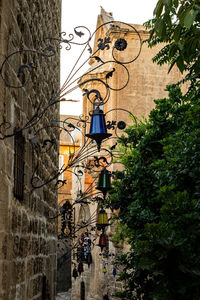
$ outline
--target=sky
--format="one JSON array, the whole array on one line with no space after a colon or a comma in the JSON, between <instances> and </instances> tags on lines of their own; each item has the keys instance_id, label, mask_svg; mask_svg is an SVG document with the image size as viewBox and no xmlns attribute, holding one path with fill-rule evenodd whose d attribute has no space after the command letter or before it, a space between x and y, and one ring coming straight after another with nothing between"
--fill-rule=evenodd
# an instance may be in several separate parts
<instances>
[{"instance_id":1,"label":"sky","mask_svg":"<svg viewBox=\"0 0 200 300\"><path fill-rule=\"evenodd\" d=\"M153 11L158 0L88 0L62 0L62 31L66 33L66 40L70 33L74 33L74 28L77 26L87 26L93 33L96 27L97 17L100 12L101 5L107 12L112 12L115 21L121 21L133 24L142 24L153 17ZM66 50L64 46L61 50L61 85L63 84L80 54L82 47L73 44L71 50ZM63 97L68 100L71 99L77 100L80 102L61 102L60 111L61 114L65 114L80 115L82 108L81 101L82 95L80 89L79 89ZM87 65L81 69L82 74L90 67Z\"/></svg>"}]
</instances>

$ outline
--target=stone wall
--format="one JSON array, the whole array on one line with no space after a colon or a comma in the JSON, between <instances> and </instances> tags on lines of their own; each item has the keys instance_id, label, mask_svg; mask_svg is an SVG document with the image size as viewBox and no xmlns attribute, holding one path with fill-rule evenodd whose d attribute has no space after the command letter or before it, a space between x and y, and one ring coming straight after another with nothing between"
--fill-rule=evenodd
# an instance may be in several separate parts
<instances>
[{"instance_id":1,"label":"stone wall","mask_svg":"<svg viewBox=\"0 0 200 300\"><path fill-rule=\"evenodd\" d=\"M69 227L73 228L72 220L73 212L73 206L69 207L72 203L71 188L72 190L72 169L68 168L62 175L59 179L67 181L64 185L58 189L58 204L62 211L61 216L58 217L58 236L59 236L57 252L57 292L59 293L68 291L71 286L71 235ZM68 166L70 154L72 155L80 147L81 137L79 131L70 129L65 122L64 128L60 132L60 143L59 147L60 167L66 168ZM73 124L75 127L77 122L76 120L77 116L60 115L60 120ZM69 208L72 210L70 215ZM68 234L70 237L66 238ZM66 131L69 130L69 133Z\"/></svg>"},{"instance_id":2,"label":"stone wall","mask_svg":"<svg viewBox=\"0 0 200 300\"><path fill-rule=\"evenodd\" d=\"M58 150L55 144L48 152L38 151L30 141L37 133L37 139L38 146L41 150L44 139L58 139L58 131L48 127L52 119L58 118L59 108L55 106L49 109L42 115L38 123L21 132L25 139L24 196L21 201L15 198L13 193L14 181L14 138L12 134L15 128L19 130L30 120L39 104L42 102L41 110L48 102L52 93L52 86L55 90L59 88L59 53L51 58L29 52L25 53L21 50L33 49L40 50L45 44L45 38L58 36L60 29L60 0L31 0L0 0L0 63L4 60L7 55L19 49L22 51L14 55L8 60L1 72L8 85L19 86L24 84L29 73L27 65L32 62L35 67L31 73L27 84L21 88L15 88L7 87L4 81L0 79L0 122L9 122L11 126L5 133L12 136L4 139L2 133L0 143L0 180L1 184L0 203L0 300L55 299L57 224L56 219L51 219L57 212L57 193L55 189L55 183L51 183L40 188L33 189L30 181L33 176L35 168L39 163L39 168L35 174L45 181L56 170L58 163ZM23 72L18 78L16 74L20 65L24 65ZM1 125L0 130L3 131L6 127ZM42 126L46 128L41 130Z\"/></svg>"}]
</instances>

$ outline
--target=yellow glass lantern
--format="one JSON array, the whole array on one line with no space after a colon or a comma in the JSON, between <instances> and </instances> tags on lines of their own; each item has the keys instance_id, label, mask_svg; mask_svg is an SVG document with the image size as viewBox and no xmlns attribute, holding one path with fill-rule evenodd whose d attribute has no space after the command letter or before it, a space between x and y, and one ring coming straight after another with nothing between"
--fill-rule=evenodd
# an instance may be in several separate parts
<instances>
[{"instance_id":1,"label":"yellow glass lantern","mask_svg":"<svg viewBox=\"0 0 200 300\"><path fill-rule=\"evenodd\" d=\"M106 211L103 209L101 209L98 214L97 227L105 228L105 227L109 225L108 222L108 217Z\"/></svg>"}]
</instances>

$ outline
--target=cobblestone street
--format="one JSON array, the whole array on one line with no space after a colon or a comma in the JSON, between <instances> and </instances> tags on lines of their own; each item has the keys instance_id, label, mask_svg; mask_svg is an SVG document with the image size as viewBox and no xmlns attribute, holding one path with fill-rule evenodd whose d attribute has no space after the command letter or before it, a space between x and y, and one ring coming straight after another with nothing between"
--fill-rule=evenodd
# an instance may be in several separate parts
<instances>
[{"instance_id":1,"label":"cobblestone street","mask_svg":"<svg viewBox=\"0 0 200 300\"><path fill-rule=\"evenodd\" d=\"M71 292L69 291L70 292L58 293L56 296L56 300L71 300Z\"/></svg>"}]
</instances>

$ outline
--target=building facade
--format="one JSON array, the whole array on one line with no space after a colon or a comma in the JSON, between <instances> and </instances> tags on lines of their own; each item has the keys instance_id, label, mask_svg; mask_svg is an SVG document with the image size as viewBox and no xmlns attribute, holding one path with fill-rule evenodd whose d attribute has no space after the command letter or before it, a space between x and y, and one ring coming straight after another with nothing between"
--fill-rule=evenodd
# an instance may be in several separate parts
<instances>
[{"instance_id":1,"label":"building facade","mask_svg":"<svg viewBox=\"0 0 200 300\"><path fill-rule=\"evenodd\" d=\"M0 209L0 300L8 300L55 299L56 287L56 257L57 235L57 221L53 216L57 214L57 191L55 187L55 180L50 180L58 167L58 148L55 141L58 141L59 133L57 129L53 128L50 124L52 119L57 119L59 114L59 106L55 105L44 110L51 98L53 91L59 89L59 52L53 56L45 55L53 51L46 38L58 36L60 32L61 4L59 0L44 1L10 0L1 0L0 5L0 60L1 64L0 97L0 178L1 186Z\"/></svg>"},{"instance_id":2,"label":"building facade","mask_svg":"<svg viewBox=\"0 0 200 300\"><path fill-rule=\"evenodd\" d=\"M76 116L60 115L61 127L60 133L59 156L59 169L61 170L61 174L58 179L60 180L61 186L58 189L58 205L59 209L58 224L58 236L57 259L57 292L59 293L68 291L71 287L71 254L72 242L74 227L74 219L75 211L73 206L72 191L72 186L73 172L72 168L68 168L70 157L79 149L81 142L81 135L79 131L71 127L68 127L67 124L76 125ZM62 172L66 167L66 171ZM62 185L63 181L64 185Z\"/></svg>"}]
</instances>

